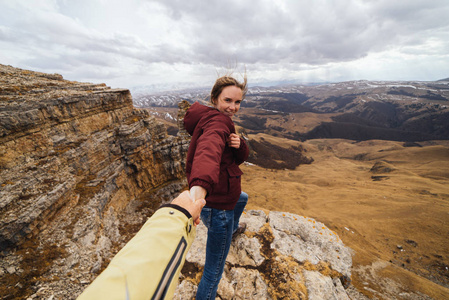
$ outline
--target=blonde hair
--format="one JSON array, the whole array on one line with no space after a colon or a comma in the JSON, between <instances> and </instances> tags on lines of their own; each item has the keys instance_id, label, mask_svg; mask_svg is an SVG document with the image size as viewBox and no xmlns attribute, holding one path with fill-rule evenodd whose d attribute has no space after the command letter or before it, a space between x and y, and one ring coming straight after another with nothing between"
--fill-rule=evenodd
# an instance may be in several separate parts
<instances>
[{"instance_id":1,"label":"blonde hair","mask_svg":"<svg viewBox=\"0 0 449 300\"><path fill-rule=\"evenodd\" d=\"M215 83L211 91L210 98L211 103L214 104L214 101L218 99L219 96L222 92L225 87L230 86L235 86L241 89L242 91L242 100L244 99L246 94L248 90L246 72L243 77L243 82L239 82L238 80L233 77L229 75L226 75L218 78Z\"/></svg>"}]
</instances>

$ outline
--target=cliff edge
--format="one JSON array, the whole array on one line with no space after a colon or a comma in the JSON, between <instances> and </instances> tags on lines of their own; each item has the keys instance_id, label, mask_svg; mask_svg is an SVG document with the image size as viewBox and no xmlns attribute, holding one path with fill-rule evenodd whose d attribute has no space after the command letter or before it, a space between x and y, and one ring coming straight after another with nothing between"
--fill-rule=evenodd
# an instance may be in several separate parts
<instances>
[{"instance_id":1,"label":"cliff edge","mask_svg":"<svg viewBox=\"0 0 449 300\"><path fill-rule=\"evenodd\" d=\"M80 83L64 80L61 75L41 73L0 65L0 249L1 253L0 274L0 294L3 299L21 299L47 288L53 290L55 296L64 298L77 293L102 270L110 258L136 231L162 202L169 200L186 185L183 162L188 146L188 140L167 135L165 127L146 111L133 108L131 93L125 89L111 89L103 84Z\"/></svg>"}]
</instances>

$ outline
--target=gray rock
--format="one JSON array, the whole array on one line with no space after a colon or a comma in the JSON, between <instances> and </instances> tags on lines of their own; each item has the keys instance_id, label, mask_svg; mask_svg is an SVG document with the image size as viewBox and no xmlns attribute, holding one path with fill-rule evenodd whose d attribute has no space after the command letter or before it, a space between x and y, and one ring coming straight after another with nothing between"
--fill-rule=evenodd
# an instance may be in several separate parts
<instances>
[{"instance_id":1,"label":"gray rock","mask_svg":"<svg viewBox=\"0 0 449 300\"><path fill-rule=\"evenodd\" d=\"M260 251L261 245L257 238L250 238L239 236L237 236L231 246L230 252L227 258L228 262L235 265L260 266L263 262L265 260Z\"/></svg>"},{"instance_id":2,"label":"gray rock","mask_svg":"<svg viewBox=\"0 0 449 300\"><path fill-rule=\"evenodd\" d=\"M300 262L310 261L313 264L317 264L321 261L325 261L331 265L332 269L337 271L350 278L350 269L352 265L352 254L350 249L345 246L336 233L327 228L324 224L307 217L299 216L290 213L272 212L269 215L271 225L275 238L272 247L278 250L284 255L290 255Z\"/></svg>"},{"instance_id":3,"label":"gray rock","mask_svg":"<svg viewBox=\"0 0 449 300\"><path fill-rule=\"evenodd\" d=\"M306 282L307 289L308 293L308 300L350 300L339 280L332 280L332 278L325 276L320 273L316 271L310 271L304 270L303 272Z\"/></svg>"},{"instance_id":4,"label":"gray rock","mask_svg":"<svg viewBox=\"0 0 449 300\"><path fill-rule=\"evenodd\" d=\"M242 268L233 268L226 271L219 285L217 293L223 299L270 299L270 296L268 294L268 288L261 275L257 270L254 270Z\"/></svg>"},{"instance_id":5,"label":"gray rock","mask_svg":"<svg viewBox=\"0 0 449 300\"><path fill-rule=\"evenodd\" d=\"M312 219L288 213L276 212L270 212L268 216L262 211L247 211L242 216L241 221L247 223L247 230L233 240L227 260L225 270L216 294L222 299L305 299L307 294L310 299L349 299L341 281L351 277L352 251L344 245L336 234L330 230L323 224ZM186 263L197 266L200 273L204 266L207 235L207 230L202 223L197 226L197 236L186 258ZM200 275L191 273L182 275L176 293L176 299L192 299L196 292L196 285Z\"/></svg>"}]
</instances>

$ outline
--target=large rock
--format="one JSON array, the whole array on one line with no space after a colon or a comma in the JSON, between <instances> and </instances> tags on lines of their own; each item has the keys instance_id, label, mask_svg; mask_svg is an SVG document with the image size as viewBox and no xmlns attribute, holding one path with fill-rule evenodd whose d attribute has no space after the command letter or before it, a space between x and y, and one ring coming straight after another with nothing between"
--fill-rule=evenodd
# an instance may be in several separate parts
<instances>
[{"instance_id":1,"label":"large rock","mask_svg":"<svg viewBox=\"0 0 449 300\"><path fill-rule=\"evenodd\" d=\"M223 276L218 288L218 296L222 299L350 299L345 289L350 283L352 260L352 250L345 246L335 232L328 229L325 225L310 218L282 212L271 212L267 215L262 211L252 211L244 212L240 220L248 225L246 232L233 240ZM205 248L207 237L207 229L201 223L197 228L197 237L189 251L176 294L174 299L193 299L200 279L205 259Z\"/></svg>"}]
</instances>

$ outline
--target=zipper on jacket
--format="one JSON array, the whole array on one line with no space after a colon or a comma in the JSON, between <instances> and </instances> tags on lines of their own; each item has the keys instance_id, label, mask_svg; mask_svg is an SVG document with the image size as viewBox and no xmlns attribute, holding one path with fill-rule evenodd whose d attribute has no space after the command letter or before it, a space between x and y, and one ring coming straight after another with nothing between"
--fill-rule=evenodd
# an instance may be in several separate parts
<instances>
[{"instance_id":1,"label":"zipper on jacket","mask_svg":"<svg viewBox=\"0 0 449 300\"><path fill-rule=\"evenodd\" d=\"M164 299L175 274L180 264L181 264L182 258L187 247L187 242L184 237L182 237L173 255L164 272L157 288L153 295L152 300L160 299Z\"/></svg>"}]
</instances>

